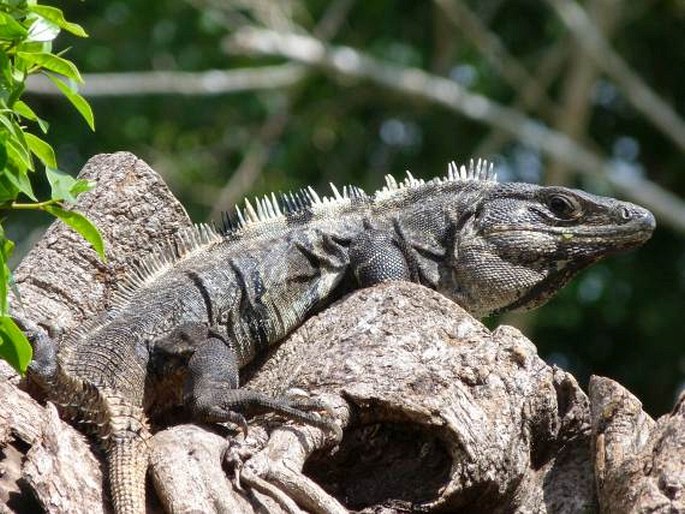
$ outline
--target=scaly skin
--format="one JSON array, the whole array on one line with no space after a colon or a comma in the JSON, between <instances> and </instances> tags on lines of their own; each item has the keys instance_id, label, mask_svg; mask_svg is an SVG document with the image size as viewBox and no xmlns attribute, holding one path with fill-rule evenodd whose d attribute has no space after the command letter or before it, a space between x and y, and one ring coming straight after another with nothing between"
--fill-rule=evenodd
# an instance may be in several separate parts
<instances>
[{"instance_id":1,"label":"scaly skin","mask_svg":"<svg viewBox=\"0 0 685 514\"><path fill-rule=\"evenodd\" d=\"M650 237L655 225L652 214L636 205L565 188L495 182L481 163L471 169L451 167L447 178L424 183L410 177L400 186L390 177L386 187L370 197L354 187L323 201L311 190L282 198L258 200L256 210L249 203L231 222L223 236L204 226L180 235L174 245L153 256L122 285L113 309L71 334L56 353L48 338L35 335L36 357L30 368L69 416L90 421L108 451L110 489L117 514L143 513L148 431L144 410L158 380L171 372L185 376L185 403L199 421L245 423L238 411L250 407L265 408L316 426L331 428L331 423L283 398L273 398L239 388L238 371L272 344L281 340L321 306L353 288L364 287L388 280L412 280L443 293L477 317L507 310L533 308L545 302L583 268L608 255L641 245Z\"/></svg>"}]
</instances>

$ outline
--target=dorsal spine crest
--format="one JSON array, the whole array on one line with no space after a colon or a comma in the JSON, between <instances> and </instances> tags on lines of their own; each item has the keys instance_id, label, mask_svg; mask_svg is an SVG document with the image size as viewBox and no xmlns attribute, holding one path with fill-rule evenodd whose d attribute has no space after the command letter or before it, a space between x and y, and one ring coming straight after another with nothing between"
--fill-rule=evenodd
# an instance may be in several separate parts
<instances>
[{"instance_id":1,"label":"dorsal spine crest","mask_svg":"<svg viewBox=\"0 0 685 514\"><path fill-rule=\"evenodd\" d=\"M126 306L135 292L149 285L162 275L173 268L179 262L198 252L206 249L223 239L222 235L212 226L207 224L200 224L189 227L183 228L170 240L161 244L145 257L135 264L125 278L119 283L119 287L112 297L112 311L116 312Z\"/></svg>"},{"instance_id":2,"label":"dorsal spine crest","mask_svg":"<svg viewBox=\"0 0 685 514\"><path fill-rule=\"evenodd\" d=\"M253 201L245 199L243 208L236 206L234 213L223 213L223 229L218 232L212 225L202 224L180 230L171 241L161 245L138 263L120 284L112 299L113 310L117 311L127 305L135 292L147 286L159 277L176 266L179 261L220 241L240 237L245 230L267 222L283 220L288 217L298 216L306 211L323 212L332 212L336 209L350 206L353 201L380 200L387 198L401 191L425 185L426 181L414 177L410 171L406 171L406 178L400 182L390 175L385 176L386 185L371 197L362 189L353 185L345 185L341 191L331 182L331 196L320 196L311 186L292 192L280 193L278 198L274 193L260 197L255 197ZM480 159L477 161L471 160L468 166L463 165L459 166L453 161L449 163L446 177L432 179L429 183L442 183L450 181L495 181L497 176L493 173L493 163Z\"/></svg>"},{"instance_id":3,"label":"dorsal spine crest","mask_svg":"<svg viewBox=\"0 0 685 514\"><path fill-rule=\"evenodd\" d=\"M497 179L493 163L483 159L479 159L475 161L471 159L468 166L464 165L458 166L455 161L449 162L446 176L432 179L427 183L440 184L448 182L471 181L486 181L495 182ZM407 170L405 179L399 182L391 175L386 175L385 178L386 185L384 186L374 194L374 199L380 200L388 198L398 192L424 185L426 182L422 179L418 179L413 176L411 172Z\"/></svg>"}]
</instances>

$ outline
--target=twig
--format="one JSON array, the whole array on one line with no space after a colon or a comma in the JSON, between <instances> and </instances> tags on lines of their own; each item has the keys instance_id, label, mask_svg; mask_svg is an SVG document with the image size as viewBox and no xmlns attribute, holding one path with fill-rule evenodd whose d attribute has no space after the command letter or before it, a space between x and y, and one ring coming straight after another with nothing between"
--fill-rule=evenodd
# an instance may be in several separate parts
<instances>
[{"instance_id":1,"label":"twig","mask_svg":"<svg viewBox=\"0 0 685 514\"><path fill-rule=\"evenodd\" d=\"M343 46L329 46L311 37L246 27L235 34L228 46L232 50L267 55L278 55L346 77L367 80L404 95L412 96L435 103L467 117L499 128L511 134L520 141L533 147L583 173L595 177L602 177L624 195L651 209L664 221L681 231L685 232L685 205L677 196L646 179L624 175L618 167L565 136L514 110L503 106L485 97L467 91L451 80L429 74L420 69L401 67L382 62L352 48Z\"/></svg>"},{"instance_id":2,"label":"twig","mask_svg":"<svg viewBox=\"0 0 685 514\"><path fill-rule=\"evenodd\" d=\"M663 133L679 146L683 150L685 150L685 122L672 107L664 101L638 76L609 44L581 6L572 0L545 0L552 7L585 50L588 57L594 61L596 65L611 77L624 92L628 101Z\"/></svg>"},{"instance_id":3,"label":"twig","mask_svg":"<svg viewBox=\"0 0 685 514\"><path fill-rule=\"evenodd\" d=\"M534 103L542 109L547 119L553 119L559 110L555 103L548 96L546 90L506 48L502 43L497 35L490 31L475 13L461 0L434 0L447 17L476 48L497 72L517 91L527 89L529 93L523 97L526 108L530 108Z\"/></svg>"},{"instance_id":4,"label":"twig","mask_svg":"<svg viewBox=\"0 0 685 514\"><path fill-rule=\"evenodd\" d=\"M250 143L238 167L218 193L211 201L212 208L208 219L219 219L220 214L241 200L257 180L269 156L269 146L281 136L289 119L289 103L287 99L284 105L264 122L257 137Z\"/></svg>"},{"instance_id":5,"label":"twig","mask_svg":"<svg viewBox=\"0 0 685 514\"><path fill-rule=\"evenodd\" d=\"M311 33L316 37L323 40L329 40L336 35L347 18L350 10L355 2L355 0L338 0L331 3Z\"/></svg>"},{"instance_id":6,"label":"twig","mask_svg":"<svg viewBox=\"0 0 685 514\"><path fill-rule=\"evenodd\" d=\"M539 85L546 89L559 74L567 57L568 49L568 42L566 38L562 38L546 49L544 56L542 57L534 74ZM479 143L474 155L490 155L496 152L513 137L511 134L495 128ZM517 97L511 105L517 110L527 104L530 112L535 112L537 97L533 96L525 84L523 88L517 91Z\"/></svg>"},{"instance_id":7,"label":"twig","mask_svg":"<svg viewBox=\"0 0 685 514\"><path fill-rule=\"evenodd\" d=\"M591 90L599 73L597 66L592 60L588 59L582 46L577 41L573 41L571 59L563 86L563 109L555 121L554 127L572 139L580 142L585 136L587 124L592 110L591 101ZM598 0L592 0L589 4L590 12L597 21L597 25L607 37L611 34L619 21L620 9L614 9L616 1ZM569 179L569 166L559 161L552 161L546 172L546 182L556 184L566 184Z\"/></svg>"},{"instance_id":8,"label":"twig","mask_svg":"<svg viewBox=\"0 0 685 514\"><path fill-rule=\"evenodd\" d=\"M262 89L280 89L289 87L301 81L306 71L302 66L290 63L283 65L227 70L212 70L201 72L158 71L142 72L104 73L83 74L85 84L80 87L80 93L87 97L112 96L135 96L147 94L162 95L166 94L187 95L215 95ZM46 77L39 75L29 76L26 90L31 93L45 95L62 95Z\"/></svg>"},{"instance_id":9,"label":"twig","mask_svg":"<svg viewBox=\"0 0 685 514\"><path fill-rule=\"evenodd\" d=\"M291 90L284 98L280 106L263 124L256 139L248 147L239 166L213 200L209 219L218 219L221 213L229 208L243 198L256 182L268 160L270 146L276 142L286 129L291 115L291 108L297 98L298 92ZM333 37L343 24L355 0L337 0L329 5L313 32L320 39L327 40Z\"/></svg>"}]
</instances>

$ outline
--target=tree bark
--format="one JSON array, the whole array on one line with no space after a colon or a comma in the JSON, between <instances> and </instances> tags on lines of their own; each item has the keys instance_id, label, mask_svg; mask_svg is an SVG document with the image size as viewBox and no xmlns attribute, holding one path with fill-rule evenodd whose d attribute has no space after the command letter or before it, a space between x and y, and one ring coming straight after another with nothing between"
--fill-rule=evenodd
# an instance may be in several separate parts
<instances>
[{"instance_id":1,"label":"tree bark","mask_svg":"<svg viewBox=\"0 0 685 514\"><path fill-rule=\"evenodd\" d=\"M414 284L397 282L355 292L306 322L285 341L243 374L244 386L271 394L305 395L323 402L344 431L338 445L331 434L270 415L252 416L247 437L233 427L170 423L152 438L148 512L387 512L404 512L419 508L433 512L669 512L685 510L685 401L681 398L673 412L655 421L642 411L639 401L611 379L593 377L587 397L571 375L540 360L534 345L514 328L502 326L491 332L459 307L435 292ZM104 308L117 281L134 260L190 221L158 175L130 153L94 156L80 175L97 180L97 189L82 196L78 207L99 225L107 244L108 264L99 263L92 250L67 228L55 223L15 271L23 306L14 313L60 334ZM104 460L96 445L58 417L52 404L41 404L21 390L31 386L6 372L0 388L0 497L5 505L0 512L109 512L109 503L103 483Z\"/></svg>"}]
</instances>

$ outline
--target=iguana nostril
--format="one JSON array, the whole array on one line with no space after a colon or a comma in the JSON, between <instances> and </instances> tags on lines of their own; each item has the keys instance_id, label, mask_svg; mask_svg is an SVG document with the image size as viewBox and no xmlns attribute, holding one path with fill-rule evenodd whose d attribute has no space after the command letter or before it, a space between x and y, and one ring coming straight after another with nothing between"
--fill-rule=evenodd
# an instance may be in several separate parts
<instances>
[{"instance_id":1,"label":"iguana nostril","mask_svg":"<svg viewBox=\"0 0 685 514\"><path fill-rule=\"evenodd\" d=\"M631 212L627 207L623 207L621 210L621 218L625 221L629 221L632 217Z\"/></svg>"}]
</instances>

